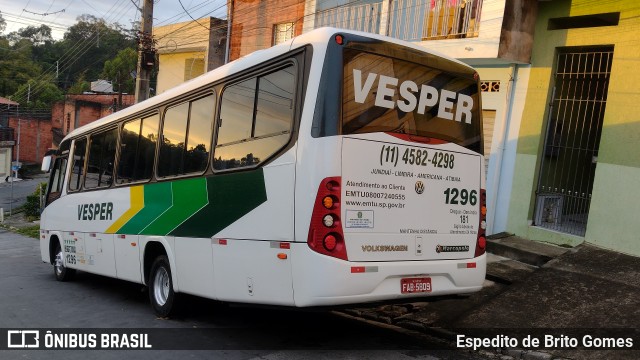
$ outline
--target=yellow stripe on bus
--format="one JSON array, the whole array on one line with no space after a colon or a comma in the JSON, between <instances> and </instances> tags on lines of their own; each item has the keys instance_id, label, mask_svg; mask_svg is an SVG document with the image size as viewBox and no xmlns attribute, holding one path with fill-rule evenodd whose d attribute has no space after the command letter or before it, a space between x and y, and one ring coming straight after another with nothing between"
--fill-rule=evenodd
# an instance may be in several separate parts
<instances>
[{"instance_id":1,"label":"yellow stripe on bus","mask_svg":"<svg viewBox=\"0 0 640 360\"><path fill-rule=\"evenodd\" d=\"M144 186L140 185L141 186L134 186L130 188L130 208L109 227L105 232L108 233L114 233L116 232L144 207Z\"/></svg>"}]
</instances>

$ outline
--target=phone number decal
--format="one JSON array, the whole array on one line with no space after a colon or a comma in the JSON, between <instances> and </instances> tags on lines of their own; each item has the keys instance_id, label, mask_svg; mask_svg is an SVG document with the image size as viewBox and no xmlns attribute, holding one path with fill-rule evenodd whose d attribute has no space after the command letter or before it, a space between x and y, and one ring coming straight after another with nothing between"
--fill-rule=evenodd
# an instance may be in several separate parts
<instances>
[{"instance_id":1,"label":"phone number decal","mask_svg":"<svg viewBox=\"0 0 640 360\"><path fill-rule=\"evenodd\" d=\"M413 148L405 147L403 152L398 145L382 145L380 152L380 165L391 164L396 168L399 161L400 161L406 165L414 165L426 167L430 166L438 168L453 169L455 165L455 158L454 154L445 152L435 151L429 159L429 151L425 149Z\"/></svg>"}]
</instances>

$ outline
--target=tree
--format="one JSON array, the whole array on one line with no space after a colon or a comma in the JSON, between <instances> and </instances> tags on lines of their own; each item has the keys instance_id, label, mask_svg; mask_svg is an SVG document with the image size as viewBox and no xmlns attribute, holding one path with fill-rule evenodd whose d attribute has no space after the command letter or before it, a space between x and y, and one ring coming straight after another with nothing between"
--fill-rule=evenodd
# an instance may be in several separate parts
<instances>
[{"instance_id":1,"label":"tree","mask_svg":"<svg viewBox=\"0 0 640 360\"><path fill-rule=\"evenodd\" d=\"M97 18L94 16L85 14L78 17L78 22L69 28L65 34L62 43L64 51L75 52L81 55L68 59L59 65L64 68L65 84L73 84L84 70L85 72L85 78L89 81L97 80L102 71L102 65L105 61L114 57L121 50L128 47L135 48L135 39L131 38L130 34L124 33L119 24L108 24L102 19ZM80 57L82 61L78 60Z\"/></svg>"},{"instance_id":2,"label":"tree","mask_svg":"<svg viewBox=\"0 0 640 360\"><path fill-rule=\"evenodd\" d=\"M28 26L17 31L17 34L23 39L29 39L34 46L42 45L48 42L51 43L53 40L51 33L51 28L45 25L40 25L39 27L33 26Z\"/></svg>"},{"instance_id":3,"label":"tree","mask_svg":"<svg viewBox=\"0 0 640 360\"><path fill-rule=\"evenodd\" d=\"M45 80L31 80L20 86L12 98L17 100L21 99L21 108L32 109L50 109L53 103L63 100L64 96L61 90L56 85L49 81ZM29 102L25 101L28 97Z\"/></svg>"},{"instance_id":4,"label":"tree","mask_svg":"<svg viewBox=\"0 0 640 360\"><path fill-rule=\"evenodd\" d=\"M112 81L113 84L117 86L117 90L119 94L119 107L122 107L122 92L134 93L135 85L134 78L130 75L137 69L137 52L132 48L125 48L127 49L120 50L113 60L107 60L104 65L102 76Z\"/></svg>"},{"instance_id":5,"label":"tree","mask_svg":"<svg viewBox=\"0 0 640 360\"><path fill-rule=\"evenodd\" d=\"M0 33L3 33L6 28L6 22L0 13Z\"/></svg>"},{"instance_id":6,"label":"tree","mask_svg":"<svg viewBox=\"0 0 640 360\"><path fill-rule=\"evenodd\" d=\"M67 91L68 94L81 94L86 91L90 91L91 89L90 82L86 81L85 74L87 72L82 72L75 82Z\"/></svg>"},{"instance_id":7,"label":"tree","mask_svg":"<svg viewBox=\"0 0 640 360\"><path fill-rule=\"evenodd\" d=\"M13 44L6 38L0 37L0 96L6 97L15 93L20 85L25 83L30 79L37 77L42 71L41 67L36 62L32 61L33 51L31 42L26 39L21 39Z\"/></svg>"}]
</instances>

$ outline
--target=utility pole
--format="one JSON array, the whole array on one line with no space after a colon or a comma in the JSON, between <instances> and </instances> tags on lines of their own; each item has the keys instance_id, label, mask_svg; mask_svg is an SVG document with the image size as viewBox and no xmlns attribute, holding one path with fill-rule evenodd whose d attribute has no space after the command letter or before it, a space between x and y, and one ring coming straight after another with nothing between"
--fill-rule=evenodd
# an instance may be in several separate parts
<instances>
[{"instance_id":1,"label":"utility pole","mask_svg":"<svg viewBox=\"0 0 640 360\"><path fill-rule=\"evenodd\" d=\"M141 14L141 30L139 35L137 73L135 93L136 95L136 103L146 100L149 96L149 86L151 74L155 61L155 54L153 44L152 32L153 22L153 0L143 0L144 2Z\"/></svg>"}]
</instances>

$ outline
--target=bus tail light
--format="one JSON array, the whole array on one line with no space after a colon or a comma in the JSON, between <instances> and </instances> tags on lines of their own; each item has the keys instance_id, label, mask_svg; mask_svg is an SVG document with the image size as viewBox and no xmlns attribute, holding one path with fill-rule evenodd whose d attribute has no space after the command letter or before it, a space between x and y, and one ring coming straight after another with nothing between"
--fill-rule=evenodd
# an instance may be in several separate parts
<instances>
[{"instance_id":1,"label":"bus tail light","mask_svg":"<svg viewBox=\"0 0 640 360\"><path fill-rule=\"evenodd\" d=\"M330 177L322 180L319 187L314 205L308 237L308 245L312 250L325 255L348 260L340 217L341 212L340 199L340 189L341 177Z\"/></svg>"},{"instance_id":2,"label":"bus tail light","mask_svg":"<svg viewBox=\"0 0 640 360\"><path fill-rule=\"evenodd\" d=\"M485 253L486 249L486 215L487 211L486 204L486 190L481 188L480 193L480 219L478 229L478 234L475 253L475 257L481 256Z\"/></svg>"}]
</instances>

